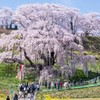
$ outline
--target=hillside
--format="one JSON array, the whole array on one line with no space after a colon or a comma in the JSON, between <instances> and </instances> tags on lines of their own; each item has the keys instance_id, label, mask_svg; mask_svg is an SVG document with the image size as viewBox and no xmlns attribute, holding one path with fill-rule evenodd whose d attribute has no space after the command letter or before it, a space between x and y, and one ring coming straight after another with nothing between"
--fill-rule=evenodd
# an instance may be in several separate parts
<instances>
[{"instance_id":1,"label":"hillside","mask_svg":"<svg viewBox=\"0 0 100 100\"><path fill-rule=\"evenodd\" d=\"M45 94L42 92L37 95L37 97L42 97L42 98L46 96L49 96L51 98L58 98L54 100L60 100L61 98L59 98L59 95L62 95L62 98L64 100L64 99L67 100L66 98L91 98L89 97L94 98L100 98L100 87L91 87L93 88L88 88L80 89L80 92L79 89L68 90L62 91L58 92L60 91L55 91L55 94L49 93L51 92L46 92ZM19 67L17 64L16 66L9 64L10 65L5 64L1 64L0 67L0 93L8 94L3 92L5 91L9 92L10 89L17 90L17 88L19 81L15 78L17 74L17 70ZM97 62L95 66L96 67L90 67L90 68L92 72L92 74L88 74L93 78L94 77L93 75L98 72L99 74L100 72L100 60L99 62L100 58L100 37L92 37L88 36L90 37L82 38L83 39L83 43L84 49L85 49L84 54L92 54L98 58ZM25 80L26 82L30 80L29 78L29 80ZM36 99L39 100L43 100L41 99ZM50 99L45 99L48 100L52 100ZM8 35L9 33L7 30ZM8 31L12 31L13 30L11 30Z\"/></svg>"},{"instance_id":2,"label":"hillside","mask_svg":"<svg viewBox=\"0 0 100 100\"><path fill-rule=\"evenodd\" d=\"M79 89L70 89L66 90L56 91L42 92L37 93L37 100L71 100L73 99L69 99L71 98L75 98L73 100L75 99L76 97L77 99L76 100L82 100L80 99L85 100L89 100L89 99L89 98L93 98L94 99L90 99L91 100L100 100L100 90L100 86L96 87L92 87ZM99 99L95 99L98 98L99 98ZM84 99L82 99L83 97ZM86 97L87 99L85 99ZM43 98L45 99L42 99Z\"/></svg>"},{"instance_id":3,"label":"hillside","mask_svg":"<svg viewBox=\"0 0 100 100\"><path fill-rule=\"evenodd\" d=\"M85 37L81 38L83 39L83 45L85 50L88 51L96 52L100 52L100 37L92 36L87 36L89 37Z\"/></svg>"}]
</instances>

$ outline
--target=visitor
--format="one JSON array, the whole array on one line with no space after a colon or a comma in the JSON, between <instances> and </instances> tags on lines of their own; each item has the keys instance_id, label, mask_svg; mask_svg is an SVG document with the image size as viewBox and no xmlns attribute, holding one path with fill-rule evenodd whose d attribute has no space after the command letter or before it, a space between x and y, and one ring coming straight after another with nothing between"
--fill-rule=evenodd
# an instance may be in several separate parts
<instances>
[{"instance_id":1,"label":"visitor","mask_svg":"<svg viewBox=\"0 0 100 100\"><path fill-rule=\"evenodd\" d=\"M54 82L54 87L56 90L57 86L57 82Z\"/></svg>"},{"instance_id":2,"label":"visitor","mask_svg":"<svg viewBox=\"0 0 100 100\"><path fill-rule=\"evenodd\" d=\"M97 82L97 78L95 76L94 81L95 85Z\"/></svg>"},{"instance_id":3,"label":"visitor","mask_svg":"<svg viewBox=\"0 0 100 100\"><path fill-rule=\"evenodd\" d=\"M68 82L68 87L70 90L71 86L71 82Z\"/></svg>"},{"instance_id":4,"label":"visitor","mask_svg":"<svg viewBox=\"0 0 100 100\"><path fill-rule=\"evenodd\" d=\"M24 89L23 84L21 82L19 85L19 90L22 92Z\"/></svg>"},{"instance_id":5,"label":"visitor","mask_svg":"<svg viewBox=\"0 0 100 100\"><path fill-rule=\"evenodd\" d=\"M80 85L82 85L83 81L81 77L80 81Z\"/></svg>"},{"instance_id":6,"label":"visitor","mask_svg":"<svg viewBox=\"0 0 100 100\"><path fill-rule=\"evenodd\" d=\"M40 84L38 82L36 86L37 91L41 90L40 89Z\"/></svg>"},{"instance_id":7,"label":"visitor","mask_svg":"<svg viewBox=\"0 0 100 100\"><path fill-rule=\"evenodd\" d=\"M31 87L32 86L28 85L27 90L28 93L30 93L30 89Z\"/></svg>"},{"instance_id":8,"label":"visitor","mask_svg":"<svg viewBox=\"0 0 100 100\"><path fill-rule=\"evenodd\" d=\"M24 92L23 90L24 95L24 99L26 97L28 92L27 89L27 85L25 83L24 88Z\"/></svg>"},{"instance_id":9,"label":"visitor","mask_svg":"<svg viewBox=\"0 0 100 100\"><path fill-rule=\"evenodd\" d=\"M6 100L10 100L10 98L11 97L7 96Z\"/></svg>"},{"instance_id":10,"label":"visitor","mask_svg":"<svg viewBox=\"0 0 100 100\"><path fill-rule=\"evenodd\" d=\"M51 89L54 89L54 82L52 80L51 85Z\"/></svg>"},{"instance_id":11,"label":"visitor","mask_svg":"<svg viewBox=\"0 0 100 100\"><path fill-rule=\"evenodd\" d=\"M48 85L48 89L51 89L51 82L49 82Z\"/></svg>"},{"instance_id":12,"label":"visitor","mask_svg":"<svg viewBox=\"0 0 100 100\"><path fill-rule=\"evenodd\" d=\"M21 98L24 90L23 84L21 82L19 85L19 95Z\"/></svg>"},{"instance_id":13,"label":"visitor","mask_svg":"<svg viewBox=\"0 0 100 100\"><path fill-rule=\"evenodd\" d=\"M44 84L45 88L47 88L47 82L46 80Z\"/></svg>"},{"instance_id":14,"label":"visitor","mask_svg":"<svg viewBox=\"0 0 100 100\"><path fill-rule=\"evenodd\" d=\"M65 81L63 85L65 90L66 89L67 89L68 84L69 83Z\"/></svg>"},{"instance_id":15,"label":"visitor","mask_svg":"<svg viewBox=\"0 0 100 100\"><path fill-rule=\"evenodd\" d=\"M76 80L73 80L74 86L76 86Z\"/></svg>"},{"instance_id":16,"label":"visitor","mask_svg":"<svg viewBox=\"0 0 100 100\"><path fill-rule=\"evenodd\" d=\"M34 96L35 88L36 90L34 83L32 83L30 87L30 91Z\"/></svg>"},{"instance_id":17,"label":"visitor","mask_svg":"<svg viewBox=\"0 0 100 100\"><path fill-rule=\"evenodd\" d=\"M24 89L24 93L27 89L26 85L25 84L23 88Z\"/></svg>"},{"instance_id":18,"label":"visitor","mask_svg":"<svg viewBox=\"0 0 100 100\"><path fill-rule=\"evenodd\" d=\"M60 89L62 89L63 83L64 82L60 82Z\"/></svg>"},{"instance_id":19,"label":"visitor","mask_svg":"<svg viewBox=\"0 0 100 100\"><path fill-rule=\"evenodd\" d=\"M13 100L18 100L18 96L16 92L14 95L14 96Z\"/></svg>"},{"instance_id":20,"label":"visitor","mask_svg":"<svg viewBox=\"0 0 100 100\"><path fill-rule=\"evenodd\" d=\"M27 96L29 99L31 96L31 85L28 85L27 90L28 93Z\"/></svg>"},{"instance_id":21,"label":"visitor","mask_svg":"<svg viewBox=\"0 0 100 100\"><path fill-rule=\"evenodd\" d=\"M58 91L60 88L60 81L58 81L57 85Z\"/></svg>"}]
</instances>

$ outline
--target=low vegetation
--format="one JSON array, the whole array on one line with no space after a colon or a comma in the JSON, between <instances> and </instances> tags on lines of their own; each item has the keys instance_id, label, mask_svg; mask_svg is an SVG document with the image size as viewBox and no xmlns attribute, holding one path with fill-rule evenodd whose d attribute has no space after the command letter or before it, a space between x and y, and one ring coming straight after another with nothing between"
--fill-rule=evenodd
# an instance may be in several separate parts
<instances>
[{"instance_id":1,"label":"low vegetation","mask_svg":"<svg viewBox=\"0 0 100 100\"><path fill-rule=\"evenodd\" d=\"M44 100L43 98L45 98L45 100L67 100L67 99L70 100L70 98L100 98L100 87L90 87L92 88L76 89L69 90L59 91L55 91L55 95L54 92L40 92L37 94L37 98L39 98L36 100ZM21 82L15 78L17 74L17 69L18 71L19 65L17 64L7 64L3 63L1 64L0 65L0 100L4 100L5 96L6 95L10 93L9 91L11 90L15 90L15 92L18 88L18 84ZM89 52L86 48L84 49L88 51L85 51L83 53L84 55L93 54L96 58L96 62L95 66L91 67L90 65L89 68L89 76L87 79L81 69L79 68L76 73L75 76L71 77L73 79L78 79L78 80L82 78L82 79L89 80L99 75L100 77L99 73L100 75L100 53L98 52L93 52L96 50L91 51L91 49ZM26 75L26 80L25 78L24 82L32 80L35 80L31 78L34 76L32 73L30 73ZM75 53L77 53L76 51ZM98 43L97 44L98 46Z\"/></svg>"},{"instance_id":2,"label":"low vegetation","mask_svg":"<svg viewBox=\"0 0 100 100\"><path fill-rule=\"evenodd\" d=\"M93 53L98 52L99 57L100 55L100 37L92 36L86 36L88 37L83 37L83 45L85 49L85 50L95 52Z\"/></svg>"},{"instance_id":3,"label":"low vegetation","mask_svg":"<svg viewBox=\"0 0 100 100\"><path fill-rule=\"evenodd\" d=\"M37 95L37 100L68 100L66 99L71 100L70 98L77 98L77 100L78 100L79 97L79 99L83 98L100 98L100 86L97 87L93 87L80 89L65 90L63 91L54 91L56 92L53 91L49 92L51 91L47 92L38 92ZM92 99L94 100L96 99Z\"/></svg>"}]
</instances>

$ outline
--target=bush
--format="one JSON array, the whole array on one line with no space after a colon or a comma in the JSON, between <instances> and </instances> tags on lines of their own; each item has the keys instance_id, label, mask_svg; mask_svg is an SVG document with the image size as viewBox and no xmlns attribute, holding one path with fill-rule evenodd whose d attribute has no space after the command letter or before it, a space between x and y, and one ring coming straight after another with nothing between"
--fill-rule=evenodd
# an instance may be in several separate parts
<instances>
[{"instance_id":1,"label":"bush","mask_svg":"<svg viewBox=\"0 0 100 100\"><path fill-rule=\"evenodd\" d=\"M75 81L80 81L82 78L82 80L86 79L86 76L82 70L78 70L78 68L74 76L70 77L70 81L77 80Z\"/></svg>"}]
</instances>

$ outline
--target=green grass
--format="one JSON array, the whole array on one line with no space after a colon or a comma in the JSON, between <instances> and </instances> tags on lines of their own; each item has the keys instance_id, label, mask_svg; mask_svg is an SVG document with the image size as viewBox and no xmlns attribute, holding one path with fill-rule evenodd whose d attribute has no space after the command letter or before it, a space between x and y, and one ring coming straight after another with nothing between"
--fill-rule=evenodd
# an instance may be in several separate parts
<instances>
[{"instance_id":1,"label":"green grass","mask_svg":"<svg viewBox=\"0 0 100 100\"><path fill-rule=\"evenodd\" d=\"M12 89L16 91L18 89L18 85L20 81L15 78L17 74L17 71L19 66L16 64L7 64L3 63L1 64L0 65L0 93L3 92L1 93L7 94L6 91L8 91ZM92 77L96 77L94 76L98 74L95 73L99 73L100 75L100 37L88 37L84 39L83 40L83 45L85 49L86 50L82 53L85 55L93 55L95 56L97 60L96 59L96 64L93 66L88 65L90 66L88 66L90 71L89 73L89 77L94 78ZM55 91L55 94L51 92L42 93L44 92L38 93L38 96L44 95L46 94L51 96L49 97L58 97L58 99L60 94L62 97L63 98L67 97L74 98L91 98L89 97L93 98L97 97L98 99L100 96L100 87L92 87L92 88L76 89L71 90L59 91ZM23 82L31 80L32 77L34 77L33 73L32 75L27 75L27 80L23 80L25 81ZM74 51L74 53L78 54L78 52ZM0 52L2 52L1 50Z\"/></svg>"},{"instance_id":2,"label":"green grass","mask_svg":"<svg viewBox=\"0 0 100 100\"><path fill-rule=\"evenodd\" d=\"M89 51L100 52L100 37L95 37L97 36L93 37L95 36L89 36L87 37L83 37L82 40L83 38L83 43L84 49Z\"/></svg>"},{"instance_id":3,"label":"green grass","mask_svg":"<svg viewBox=\"0 0 100 100\"><path fill-rule=\"evenodd\" d=\"M60 100L60 99L71 98L100 98L100 86L96 87L94 87L79 89L73 89L61 91L56 91L52 92L54 91L49 92L51 91L47 92L41 92L37 93L37 98L41 98L39 97L44 98L45 98L45 100L46 100L46 94L47 95L51 98L56 98ZM40 100L42 99L37 99Z\"/></svg>"},{"instance_id":4,"label":"green grass","mask_svg":"<svg viewBox=\"0 0 100 100\"><path fill-rule=\"evenodd\" d=\"M4 63L0 64L0 92L3 92L4 89L6 91L7 89L8 93L10 89L17 90L18 88L18 86L19 80L18 80L15 78L17 74L17 71L15 71L16 67L12 64L8 64L10 65ZM5 93L6 93L6 92L5 91Z\"/></svg>"}]
</instances>

